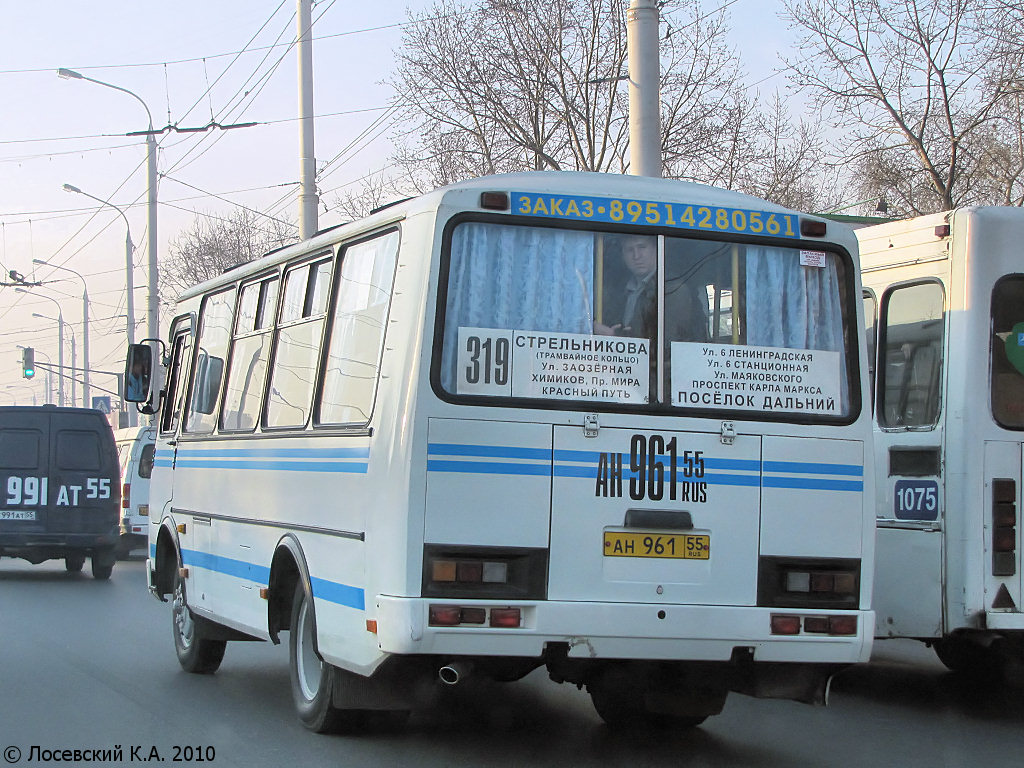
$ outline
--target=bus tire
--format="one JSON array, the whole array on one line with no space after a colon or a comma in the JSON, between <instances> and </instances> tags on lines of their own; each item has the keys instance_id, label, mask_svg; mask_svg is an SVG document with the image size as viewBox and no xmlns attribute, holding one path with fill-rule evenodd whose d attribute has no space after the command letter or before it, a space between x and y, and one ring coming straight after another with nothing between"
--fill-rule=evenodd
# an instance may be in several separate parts
<instances>
[{"instance_id":1,"label":"bus tire","mask_svg":"<svg viewBox=\"0 0 1024 768\"><path fill-rule=\"evenodd\" d=\"M91 569L94 579L99 580L107 580L111 577L114 565L116 561L116 552L114 548L95 551L91 558Z\"/></svg>"},{"instance_id":2,"label":"bus tire","mask_svg":"<svg viewBox=\"0 0 1024 768\"><path fill-rule=\"evenodd\" d=\"M64 558L66 571L70 573L77 573L82 571L85 563L85 555L81 553L74 553L68 555Z\"/></svg>"},{"instance_id":3,"label":"bus tire","mask_svg":"<svg viewBox=\"0 0 1024 768\"><path fill-rule=\"evenodd\" d=\"M292 603L289 646L291 690L297 713L302 724L308 729L317 733L331 733L354 730L361 712L354 710L340 710L333 706L332 695L337 669L320 658L315 649L315 628L313 604L301 580L296 585Z\"/></svg>"},{"instance_id":4,"label":"bus tire","mask_svg":"<svg viewBox=\"0 0 1024 768\"><path fill-rule=\"evenodd\" d=\"M203 637L187 605L185 585L179 574L175 572L172 605L172 626L176 653L180 666L187 672L197 674L213 674L220 667L226 648L226 641Z\"/></svg>"}]
</instances>

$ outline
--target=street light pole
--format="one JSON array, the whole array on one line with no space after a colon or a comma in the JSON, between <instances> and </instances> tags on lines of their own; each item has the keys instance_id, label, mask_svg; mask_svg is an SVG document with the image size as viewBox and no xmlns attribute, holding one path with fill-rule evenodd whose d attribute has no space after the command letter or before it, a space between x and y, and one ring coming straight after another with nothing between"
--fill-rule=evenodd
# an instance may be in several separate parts
<instances>
[{"instance_id":1,"label":"street light pole","mask_svg":"<svg viewBox=\"0 0 1024 768\"><path fill-rule=\"evenodd\" d=\"M83 332L83 407L91 408L90 369L89 318L89 302L87 284L84 277L75 270L40 259L32 259L34 263L69 272L76 275L83 282L83 320L82 324Z\"/></svg>"},{"instance_id":2,"label":"street light pole","mask_svg":"<svg viewBox=\"0 0 1024 768\"><path fill-rule=\"evenodd\" d=\"M71 330L71 355L70 378L70 403L71 407L75 407L76 395L76 373L77 369L76 354L76 339L73 326L69 324L67 325ZM63 322L61 318L55 318L39 313L33 313L31 316L58 322ZM83 407L86 407L83 402Z\"/></svg>"},{"instance_id":3,"label":"street light pole","mask_svg":"<svg viewBox=\"0 0 1024 768\"><path fill-rule=\"evenodd\" d=\"M15 292L23 293L46 299L51 301L58 307L58 340L59 344L58 351L58 387L57 394L58 406L63 408L64 402L64 373L63 350L64 341L63 334L63 322L60 304L57 300L42 294L35 294L20 287L15 289Z\"/></svg>"},{"instance_id":4,"label":"street light pole","mask_svg":"<svg viewBox=\"0 0 1024 768\"><path fill-rule=\"evenodd\" d=\"M147 112L148 128L146 132L147 158L147 235L148 279L147 331L148 338L159 339L159 305L158 282L157 247L157 146L151 113L145 102L135 93L122 87L86 76L72 70L60 68L57 73L59 77L66 79L80 79L126 93L136 99Z\"/></svg>"},{"instance_id":5,"label":"street light pole","mask_svg":"<svg viewBox=\"0 0 1024 768\"><path fill-rule=\"evenodd\" d=\"M627 46L629 74L629 119L630 173L634 175L662 177L662 168L660 116L660 62L658 28L660 14L655 0L632 0L627 11Z\"/></svg>"},{"instance_id":6,"label":"street light pole","mask_svg":"<svg viewBox=\"0 0 1024 768\"><path fill-rule=\"evenodd\" d=\"M85 192L77 187L69 184L63 184L63 190L80 194L112 208L119 213L126 223L126 308L127 316L126 327L128 345L134 344L134 268L133 255L134 247L131 236L129 222L123 210L110 202Z\"/></svg>"}]
</instances>

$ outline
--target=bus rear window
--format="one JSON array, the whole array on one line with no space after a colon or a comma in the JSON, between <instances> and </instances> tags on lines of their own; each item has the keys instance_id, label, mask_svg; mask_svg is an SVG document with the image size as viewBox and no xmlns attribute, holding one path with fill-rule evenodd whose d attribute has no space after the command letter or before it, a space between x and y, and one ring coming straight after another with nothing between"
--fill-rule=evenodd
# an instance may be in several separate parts
<instances>
[{"instance_id":1,"label":"bus rear window","mask_svg":"<svg viewBox=\"0 0 1024 768\"><path fill-rule=\"evenodd\" d=\"M999 425L1012 429L1024 429L1024 276L1015 275L1001 279L993 290L992 306L991 395L993 416Z\"/></svg>"},{"instance_id":2,"label":"bus rear window","mask_svg":"<svg viewBox=\"0 0 1024 768\"><path fill-rule=\"evenodd\" d=\"M834 253L771 245L463 221L452 231L439 379L442 389L453 396L512 398L555 403L593 402L620 406L781 413L843 418L851 416L851 313L846 306L849 274L842 260Z\"/></svg>"}]
</instances>

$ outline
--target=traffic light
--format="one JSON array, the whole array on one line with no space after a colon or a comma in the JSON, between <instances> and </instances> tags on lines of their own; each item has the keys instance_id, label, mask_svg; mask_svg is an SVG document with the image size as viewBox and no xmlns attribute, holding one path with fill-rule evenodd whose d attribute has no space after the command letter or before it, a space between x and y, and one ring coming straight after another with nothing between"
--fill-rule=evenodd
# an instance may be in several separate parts
<instances>
[{"instance_id":1,"label":"traffic light","mask_svg":"<svg viewBox=\"0 0 1024 768\"><path fill-rule=\"evenodd\" d=\"M29 379L33 378L35 373L34 364L34 349L30 347L23 347L23 357L22 361L24 378Z\"/></svg>"}]
</instances>

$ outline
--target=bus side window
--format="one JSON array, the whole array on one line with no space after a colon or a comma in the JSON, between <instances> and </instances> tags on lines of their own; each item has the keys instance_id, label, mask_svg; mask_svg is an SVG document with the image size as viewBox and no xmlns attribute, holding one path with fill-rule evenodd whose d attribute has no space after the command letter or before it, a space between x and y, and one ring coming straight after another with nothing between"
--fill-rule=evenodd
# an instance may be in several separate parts
<instances>
[{"instance_id":1,"label":"bus side window","mask_svg":"<svg viewBox=\"0 0 1024 768\"><path fill-rule=\"evenodd\" d=\"M995 286L992 297L991 384L992 413L997 423L1007 429L1024 429L1024 312L1021 308L1024 304L1024 276L1012 275L1003 278Z\"/></svg>"},{"instance_id":2,"label":"bus side window","mask_svg":"<svg viewBox=\"0 0 1024 768\"><path fill-rule=\"evenodd\" d=\"M941 285L935 281L892 287L883 298L881 323L883 350L882 367L880 371L880 409L878 415L880 425L884 427L927 427L936 423L941 407L942 354L944 333L944 293Z\"/></svg>"},{"instance_id":3,"label":"bus side window","mask_svg":"<svg viewBox=\"0 0 1024 768\"><path fill-rule=\"evenodd\" d=\"M330 327L321 399L317 422L321 424L364 424L369 421L376 391L387 316L390 305L399 237L395 230L382 236L350 246L343 253L332 321Z\"/></svg>"},{"instance_id":4,"label":"bus side window","mask_svg":"<svg viewBox=\"0 0 1024 768\"><path fill-rule=\"evenodd\" d=\"M280 311L264 415L264 425L269 428L301 428L306 425L312 405L312 394L320 353L324 321L327 309L332 263L330 259L320 259L291 267L285 272Z\"/></svg>"},{"instance_id":5,"label":"bus side window","mask_svg":"<svg viewBox=\"0 0 1024 768\"><path fill-rule=\"evenodd\" d=\"M205 299L200 317L198 338L196 342L199 352L193 377L189 404L189 411L185 427L186 432L205 434L212 432L216 422L215 412L223 377L224 362L230 341L234 309L234 288L209 296Z\"/></svg>"}]
</instances>

